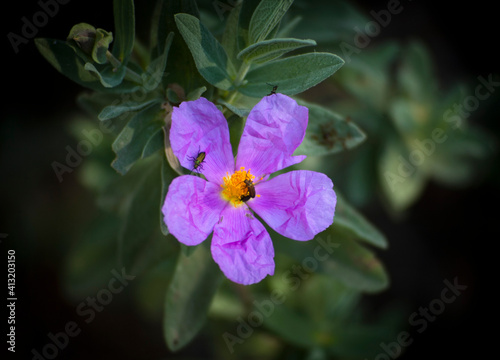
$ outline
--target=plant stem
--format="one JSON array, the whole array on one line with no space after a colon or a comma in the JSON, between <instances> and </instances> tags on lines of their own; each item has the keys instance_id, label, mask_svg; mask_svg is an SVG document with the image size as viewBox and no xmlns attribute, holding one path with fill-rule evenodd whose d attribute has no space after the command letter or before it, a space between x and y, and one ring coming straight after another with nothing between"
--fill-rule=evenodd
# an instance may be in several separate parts
<instances>
[{"instance_id":1,"label":"plant stem","mask_svg":"<svg viewBox=\"0 0 500 360\"><path fill-rule=\"evenodd\" d=\"M234 85L236 88L242 85L245 77L248 72L250 68L250 64L245 62L243 62L238 72L234 82ZM231 95L227 102L231 104L232 104L239 92L235 91L231 94Z\"/></svg>"},{"instance_id":2,"label":"plant stem","mask_svg":"<svg viewBox=\"0 0 500 360\"><path fill-rule=\"evenodd\" d=\"M126 70L125 78L126 78L136 83L141 85L143 84L143 80L141 76L134 71L127 67ZM115 69L121 66L123 64L116 58L115 58L113 54L108 50L106 54L108 60Z\"/></svg>"},{"instance_id":3,"label":"plant stem","mask_svg":"<svg viewBox=\"0 0 500 360\"><path fill-rule=\"evenodd\" d=\"M244 61L241 66L234 82L235 87L237 87L241 86L246 75L250 68L250 64Z\"/></svg>"}]
</instances>

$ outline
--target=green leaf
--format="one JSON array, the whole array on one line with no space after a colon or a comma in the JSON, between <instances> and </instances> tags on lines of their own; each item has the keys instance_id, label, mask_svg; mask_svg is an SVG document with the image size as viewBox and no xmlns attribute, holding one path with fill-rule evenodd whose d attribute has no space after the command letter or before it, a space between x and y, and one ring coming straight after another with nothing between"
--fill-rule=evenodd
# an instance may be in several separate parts
<instances>
[{"instance_id":1,"label":"green leaf","mask_svg":"<svg viewBox=\"0 0 500 360\"><path fill-rule=\"evenodd\" d=\"M152 135L146 143L143 149L141 156L141 158L146 158L152 155L160 150L164 148L164 134L163 130L160 126Z\"/></svg>"},{"instance_id":2,"label":"green leaf","mask_svg":"<svg viewBox=\"0 0 500 360\"><path fill-rule=\"evenodd\" d=\"M159 209L160 219L160 227L163 235L168 235L169 231L165 223L162 209L168 190L170 184L176 175L172 169L169 165L165 156L162 156L161 171L161 200Z\"/></svg>"},{"instance_id":3,"label":"green leaf","mask_svg":"<svg viewBox=\"0 0 500 360\"><path fill-rule=\"evenodd\" d=\"M314 336L317 329L315 325L311 319L284 305L274 307L272 315L265 319L264 325L286 341L297 346L308 348L313 347L316 343Z\"/></svg>"},{"instance_id":4,"label":"green leaf","mask_svg":"<svg viewBox=\"0 0 500 360\"><path fill-rule=\"evenodd\" d=\"M254 13L261 0L246 0L242 2L240 11L239 12L238 24L237 41L238 49L242 49L245 48L251 44L249 40L249 29L251 20Z\"/></svg>"},{"instance_id":5,"label":"green leaf","mask_svg":"<svg viewBox=\"0 0 500 360\"><path fill-rule=\"evenodd\" d=\"M175 17L176 23L181 34L190 50L195 63L198 70L205 80L216 87L223 90L229 90L233 88L232 81L228 72L228 57L223 47L204 25L194 16L187 14L177 14Z\"/></svg>"},{"instance_id":6,"label":"green leaf","mask_svg":"<svg viewBox=\"0 0 500 360\"><path fill-rule=\"evenodd\" d=\"M145 73L143 75L142 73L143 83L146 90L151 91L157 88L160 83L162 82L167 61L169 50L173 40L174 35L171 31L165 41L165 46L162 48L164 49L162 54L151 61L147 68Z\"/></svg>"},{"instance_id":7,"label":"green leaf","mask_svg":"<svg viewBox=\"0 0 500 360\"><path fill-rule=\"evenodd\" d=\"M123 63L127 63L134 45L135 35L135 23L134 4L133 0L113 0L115 32L116 38L112 51L113 55Z\"/></svg>"},{"instance_id":8,"label":"green leaf","mask_svg":"<svg viewBox=\"0 0 500 360\"><path fill-rule=\"evenodd\" d=\"M208 89L204 86L203 86L190 91L186 96L186 100L189 101L196 100L200 98L202 94L206 92L207 90Z\"/></svg>"},{"instance_id":9,"label":"green leaf","mask_svg":"<svg viewBox=\"0 0 500 360\"><path fill-rule=\"evenodd\" d=\"M316 104L308 103L302 100L298 100L299 104L305 106L309 109L309 120L304 140L294 153L298 154L312 156L318 156L336 153L354 148L366 140L366 136L362 130L348 117L344 117L328 109Z\"/></svg>"},{"instance_id":10,"label":"green leaf","mask_svg":"<svg viewBox=\"0 0 500 360\"><path fill-rule=\"evenodd\" d=\"M281 20L293 2L293 0L262 0L255 10L250 21L249 30L249 43L252 44L265 40L270 33L278 26Z\"/></svg>"},{"instance_id":11,"label":"green leaf","mask_svg":"<svg viewBox=\"0 0 500 360\"><path fill-rule=\"evenodd\" d=\"M165 71L168 75L168 84L177 83L187 92L199 87L209 85L197 70L193 57L186 43L180 34L175 19L175 14L184 13L199 18L199 11L195 0L171 1L163 0L159 0L153 16L153 20L151 35L151 57L154 58L160 55L164 52L164 45L169 33L173 31L175 35L172 42L169 53L169 57ZM164 87L167 87L167 77L163 82Z\"/></svg>"},{"instance_id":12,"label":"green leaf","mask_svg":"<svg viewBox=\"0 0 500 360\"><path fill-rule=\"evenodd\" d=\"M117 235L120 225L119 219L116 215L99 211L98 215L96 216L78 238L67 254L64 267L63 282L69 296L80 302L82 298L98 291L109 282L111 275L110 270L117 268L116 257L116 251Z\"/></svg>"},{"instance_id":13,"label":"green leaf","mask_svg":"<svg viewBox=\"0 0 500 360\"><path fill-rule=\"evenodd\" d=\"M128 123L116 138L112 146L113 151L116 153L116 157L111 166L120 173L125 174L131 168L134 163L142 157L144 148L148 142L157 132L164 125L163 120L160 115L160 109L157 104L153 104L138 112Z\"/></svg>"},{"instance_id":14,"label":"green leaf","mask_svg":"<svg viewBox=\"0 0 500 360\"><path fill-rule=\"evenodd\" d=\"M144 101L126 101L117 105L109 105L105 107L101 111L98 116L99 120L103 121L116 118L126 113L136 111L143 109L148 106L157 103L161 103L162 99L155 96L155 97L147 99Z\"/></svg>"},{"instance_id":15,"label":"green leaf","mask_svg":"<svg viewBox=\"0 0 500 360\"><path fill-rule=\"evenodd\" d=\"M396 60L401 51L399 44L393 42L387 41L374 48L366 49L351 60L345 59L348 63L335 78L338 83L350 93L355 96L357 100L370 106L380 112L384 112L391 101L393 96L393 80L391 74L391 68Z\"/></svg>"},{"instance_id":16,"label":"green leaf","mask_svg":"<svg viewBox=\"0 0 500 360\"><path fill-rule=\"evenodd\" d=\"M349 287L360 291L371 292L381 291L387 287L389 282L388 277L383 265L373 252L353 239L353 232L346 232L345 226L336 226L335 219L333 225L318 235L312 240L305 242L292 241L277 234L272 230L268 230L272 235L276 253L284 253L299 262L303 269L312 268L317 272L336 278Z\"/></svg>"},{"instance_id":17,"label":"green leaf","mask_svg":"<svg viewBox=\"0 0 500 360\"><path fill-rule=\"evenodd\" d=\"M86 23L79 23L71 28L70 32L67 38L67 42L85 62L93 61L99 64L103 64L108 61L107 54L110 45L113 40L113 36L111 32L106 31L102 29L98 29Z\"/></svg>"},{"instance_id":18,"label":"green leaf","mask_svg":"<svg viewBox=\"0 0 500 360\"><path fill-rule=\"evenodd\" d=\"M428 179L425 167L417 166L409 161L409 150L397 140L391 140L386 143L379 160L378 165L378 175L381 188L392 209L396 211L402 211L406 209L418 199L422 192Z\"/></svg>"},{"instance_id":19,"label":"green leaf","mask_svg":"<svg viewBox=\"0 0 500 360\"><path fill-rule=\"evenodd\" d=\"M209 251L203 244L196 247L196 250L188 257L181 253L180 254L174 275L166 294L163 326L165 339L169 349L173 351L177 351L189 343L197 334L205 323L210 304L214 295L220 284L222 277L219 269L213 260Z\"/></svg>"},{"instance_id":20,"label":"green leaf","mask_svg":"<svg viewBox=\"0 0 500 360\"><path fill-rule=\"evenodd\" d=\"M121 197L128 197L125 203L125 214L119 234L118 251L122 266L130 270L136 275L152 264L151 258L160 255L160 248L163 254L167 252L167 247L173 243L166 241L160 234L158 210L161 202L161 179L159 162L157 158L151 158L146 161L141 162L132 174L127 174L122 178L126 185L122 187ZM135 179L135 183L130 180Z\"/></svg>"},{"instance_id":21,"label":"green leaf","mask_svg":"<svg viewBox=\"0 0 500 360\"><path fill-rule=\"evenodd\" d=\"M113 69L108 65L100 65L99 70L94 65L92 72L85 69L85 63L65 41L43 38L35 39L35 45L44 58L58 71L73 81L92 90L107 93L123 93L133 91L138 85L125 80L121 82L116 87L105 87L101 82L99 77L104 77L106 84L108 80L107 75ZM123 74L121 69L119 73L115 73L116 79ZM108 69L105 73L104 69Z\"/></svg>"},{"instance_id":22,"label":"green leaf","mask_svg":"<svg viewBox=\"0 0 500 360\"><path fill-rule=\"evenodd\" d=\"M334 223L335 230L342 233L344 237L356 240L360 240L372 245L385 249L388 245L386 237L376 228L360 213L353 207L337 192L337 203L335 212Z\"/></svg>"},{"instance_id":23,"label":"green leaf","mask_svg":"<svg viewBox=\"0 0 500 360\"><path fill-rule=\"evenodd\" d=\"M113 34L102 29L97 29L96 32L95 43L92 52L92 58L96 63L100 64L104 64L108 61L107 54L110 45L113 40Z\"/></svg>"},{"instance_id":24,"label":"green leaf","mask_svg":"<svg viewBox=\"0 0 500 360\"><path fill-rule=\"evenodd\" d=\"M403 50L402 61L398 69L398 81L401 88L409 98L418 101L433 101L437 95L437 83L433 67L433 62L430 54L423 44L419 42L412 42Z\"/></svg>"},{"instance_id":25,"label":"green leaf","mask_svg":"<svg viewBox=\"0 0 500 360\"><path fill-rule=\"evenodd\" d=\"M336 227L334 221L334 225L329 228L325 233L327 242L329 235L338 246L333 253L330 261L322 262L321 270L326 274L337 278L349 287L362 291L369 292L377 292L386 289L389 284L389 278L382 263L371 250L361 245L357 242L344 236L342 227Z\"/></svg>"},{"instance_id":26,"label":"green leaf","mask_svg":"<svg viewBox=\"0 0 500 360\"><path fill-rule=\"evenodd\" d=\"M126 67L122 66L115 68L109 64L101 65L88 62L83 68L91 73L95 74L105 88L112 88L117 86L121 84L125 76L126 72Z\"/></svg>"},{"instance_id":27,"label":"green leaf","mask_svg":"<svg viewBox=\"0 0 500 360\"><path fill-rule=\"evenodd\" d=\"M232 112L240 117L247 117L251 110L252 109L245 109L239 108L223 100L219 99L218 98L218 103L225 106L226 107Z\"/></svg>"},{"instance_id":28,"label":"green leaf","mask_svg":"<svg viewBox=\"0 0 500 360\"><path fill-rule=\"evenodd\" d=\"M221 43L227 54L229 60L235 68L239 68L242 62L237 58L238 50L238 36L237 36L239 29L239 21L240 11L243 5L243 2L238 2L235 7L231 10L226 22L226 25L222 36Z\"/></svg>"},{"instance_id":29,"label":"green leaf","mask_svg":"<svg viewBox=\"0 0 500 360\"><path fill-rule=\"evenodd\" d=\"M269 84L278 85L278 92L289 95L294 95L302 92L318 84L333 74L344 64L343 60L334 54L317 52L319 53L309 53L290 57L270 62L250 71L245 78L246 84L238 88L238 91L248 96L255 97L262 97L268 94L269 90Z\"/></svg>"},{"instance_id":30,"label":"green leaf","mask_svg":"<svg viewBox=\"0 0 500 360\"><path fill-rule=\"evenodd\" d=\"M338 1L323 1L320 6L315 1L301 1L299 6L292 6L286 14L293 19L300 15L301 20L294 28L291 36L307 37L316 40L320 45L332 49L334 45L337 49L342 42L353 44L353 40L357 34L356 29L363 29L371 19L368 13L359 8L356 4L346 0Z\"/></svg>"},{"instance_id":31,"label":"green leaf","mask_svg":"<svg viewBox=\"0 0 500 360\"><path fill-rule=\"evenodd\" d=\"M291 51L307 46L313 46L317 43L313 40L304 40L289 38L284 38L282 39L277 39L265 40L249 46L241 51L237 56L238 58L242 58L247 62L252 63L263 63L277 58Z\"/></svg>"}]
</instances>

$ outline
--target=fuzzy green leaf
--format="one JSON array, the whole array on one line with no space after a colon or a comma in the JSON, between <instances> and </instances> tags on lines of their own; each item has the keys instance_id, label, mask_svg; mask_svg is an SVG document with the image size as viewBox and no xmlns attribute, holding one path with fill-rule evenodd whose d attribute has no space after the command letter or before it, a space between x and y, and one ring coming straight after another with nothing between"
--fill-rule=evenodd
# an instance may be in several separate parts
<instances>
[{"instance_id":1,"label":"fuzzy green leaf","mask_svg":"<svg viewBox=\"0 0 500 360\"><path fill-rule=\"evenodd\" d=\"M338 232L342 232L344 237L362 241L380 248L387 248L388 245L386 237L376 228L360 213L353 207L341 196L337 192L337 202L335 214L334 225L333 225Z\"/></svg>"},{"instance_id":2,"label":"fuzzy green leaf","mask_svg":"<svg viewBox=\"0 0 500 360\"><path fill-rule=\"evenodd\" d=\"M113 0L115 32L115 37L116 37L112 52L114 56L122 62L127 63L133 48L135 39L135 23L134 4L133 0Z\"/></svg>"},{"instance_id":3,"label":"fuzzy green leaf","mask_svg":"<svg viewBox=\"0 0 500 360\"><path fill-rule=\"evenodd\" d=\"M321 271L338 279L349 287L362 291L369 292L375 292L383 290L389 285L389 279L385 269L381 261L376 257L375 253L347 236L345 236L344 229L333 224L325 233L326 238L320 235L319 238L322 238L328 242L330 236L333 243L337 244L329 260L321 263Z\"/></svg>"},{"instance_id":4,"label":"fuzzy green leaf","mask_svg":"<svg viewBox=\"0 0 500 360\"><path fill-rule=\"evenodd\" d=\"M294 242L277 234L272 230L268 230L272 235L276 253L283 253L297 261L305 268L310 268L314 271L328 275L336 278L350 288L367 292L376 292L385 289L389 283L388 276L383 265L373 251L362 245L357 240L367 235L361 231L357 232L356 229L350 229L351 225L356 227L356 221L346 221L336 224L334 219L334 224L310 241L304 242Z\"/></svg>"},{"instance_id":5,"label":"fuzzy green leaf","mask_svg":"<svg viewBox=\"0 0 500 360\"><path fill-rule=\"evenodd\" d=\"M289 38L285 38L283 39L277 39L265 40L249 46L241 51L237 56L248 62L259 63L263 63L280 57L288 52L307 46L313 46L317 43L313 40L304 40Z\"/></svg>"},{"instance_id":6,"label":"fuzzy green leaf","mask_svg":"<svg viewBox=\"0 0 500 360\"><path fill-rule=\"evenodd\" d=\"M303 141L296 151L297 154L314 156L318 156L336 153L356 147L366 139L366 135L363 132L353 121L319 105L309 103L299 100L299 104L305 106L309 109L309 121L305 137Z\"/></svg>"},{"instance_id":7,"label":"fuzzy green leaf","mask_svg":"<svg viewBox=\"0 0 500 360\"><path fill-rule=\"evenodd\" d=\"M223 90L230 90L233 86L228 70L228 57L223 47L205 26L200 22L198 18L188 14L177 14L174 19L183 38L190 50L195 63L198 70L205 80L216 87Z\"/></svg>"},{"instance_id":8,"label":"fuzzy green leaf","mask_svg":"<svg viewBox=\"0 0 500 360\"><path fill-rule=\"evenodd\" d=\"M143 157L144 149L148 142L157 132L163 125L163 119L159 116L160 112L160 108L157 104L153 104L142 110L135 115L122 130L113 143L112 148L116 154L116 158L112 163L112 167L120 173L126 174L136 161Z\"/></svg>"},{"instance_id":9,"label":"fuzzy green leaf","mask_svg":"<svg viewBox=\"0 0 500 360\"><path fill-rule=\"evenodd\" d=\"M157 97L153 97L142 101L126 101L117 105L109 105L105 107L101 111L98 116L99 120L103 121L116 118L126 113L140 110L152 104L156 103L160 103L163 99Z\"/></svg>"},{"instance_id":10,"label":"fuzzy green leaf","mask_svg":"<svg viewBox=\"0 0 500 360\"><path fill-rule=\"evenodd\" d=\"M142 77L144 86L146 90L151 91L157 88L162 81L165 74L164 73L166 65L170 47L173 41L174 33L170 32L165 41L165 44L163 48L163 53L151 61Z\"/></svg>"},{"instance_id":11,"label":"fuzzy green leaf","mask_svg":"<svg viewBox=\"0 0 500 360\"><path fill-rule=\"evenodd\" d=\"M137 85L123 79L124 74L123 70L116 72L112 72L112 68L108 65L101 65L95 66L90 63L92 71L88 71L85 67L85 63L80 57L76 55L74 49L64 41L52 39L40 38L34 40L37 48L44 58L58 71L73 81L83 86L95 91L110 93L112 92L117 93L130 92L134 90ZM113 87L106 87L101 83L100 78L102 78L106 84L110 85L120 84Z\"/></svg>"},{"instance_id":12,"label":"fuzzy green leaf","mask_svg":"<svg viewBox=\"0 0 500 360\"><path fill-rule=\"evenodd\" d=\"M197 334L205 322L211 301L220 284L222 277L219 269L213 260L209 250L203 245L199 245L190 256L185 256L181 251L174 275L166 294L163 326L165 339L170 350L176 351L188 344Z\"/></svg>"},{"instance_id":13,"label":"fuzzy green leaf","mask_svg":"<svg viewBox=\"0 0 500 360\"><path fill-rule=\"evenodd\" d=\"M255 97L263 97L269 93L269 84L278 85L278 92L288 95L294 95L302 92L318 84L333 74L344 64L343 60L334 54L317 52L319 53L309 53L290 57L270 62L250 71L244 79L248 82L237 90L248 96Z\"/></svg>"},{"instance_id":14,"label":"fuzzy green leaf","mask_svg":"<svg viewBox=\"0 0 500 360\"><path fill-rule=\"evenodd\" d=\"M281 20L293 2L293 0L262 0L256 8L250 21L249 30L249 43L252 44L265 40L270 33L278 26Z\"/></svg>"},{"instance_id":15,"label":"fuzzy green leaf","mask_svg":"<svg viewBox=\"0 0 500 360\"><path fill-rule=\"evenodd\" d=\"M416 201L423 191L428 179L428 175L425 167L415 165L410 162L409 157L409 152L405 145L398 140L394 139L387 142L380 156L378 167L378 174L381 188L386 197L389 201L389 205L396 211L403 211Z\"/></svg>"},{"instance_id":16,"label":"fuzzy green leaf","mask_svg":"<svg viewBox=\"0 0 500 360\"><path fill-rule=\"evenodd\" d=\"M238 38L236 35L239 31L239 18L240 12L243 2L239 2L231 11L226 22L226 25L222 36L221 43L227 54L230 62L232 63L233 67L238 67L241 65L241 61L237 58L238 50Z\"/></svg>"},{"instance_id":17,"label":"fuzzy green leaf","mask_svg":"<svg viewBox=\"0 0 500 360\"><path fill-rule=\"evenodd\" d=\"M89 62L84 65L84 69L93 74L98 78L103 86L107 88L112 88L120 85L124 78L126 73L126 69L125 66L121 66L118 68L114 68L109 64L104 65L94 64Z\"/></svg>"},{"instance_id":18,"label":"fuzzy green leaf","mask_svg":"<svg viewBox=\"0 0 500 360\"><path fill-rule=\"evenodd\" d=\"M161 196L161 189L160 162L158 157L151 157L138 163L136 167L127 174L119 178L118 183L122 183L121 190L115 195L126 199L120 209L125 215L118 236L118 252L121 265L130 270L134 275L138 275L159 262L163 261L168 256L176 252L178 248L173 240L166 240L161 233L158 224L160 217L158 210L162 201Z\"/></svg>"}]
</instances>

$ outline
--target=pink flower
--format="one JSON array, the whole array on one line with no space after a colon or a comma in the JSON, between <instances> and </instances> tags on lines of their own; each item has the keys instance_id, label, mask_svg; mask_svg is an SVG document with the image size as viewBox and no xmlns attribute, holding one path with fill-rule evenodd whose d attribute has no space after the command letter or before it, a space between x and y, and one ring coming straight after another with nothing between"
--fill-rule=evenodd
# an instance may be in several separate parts
<instances>
[{"instance_id":1,"label":"pink flower","mask_svg":"<svg viewBox=\"0 0 500 360\"><path fill-rule=\"evenodd\" d=\"M170 140L173 151L183 167L203 174L207 180L197 176L185 175L175 178L170 185L163 207L164 220L170 232L182 243L188 245L199 245L213 232L211 250L213 258L227 278L237 283L248 285L259 282L268 275L274 275L274 249L269 233L253 213L257 215L279 234L295 240L309 240L332 224L336 205L336 197L331 180L324 174L307 170L291 171L269 179L272 173L302 161L306 156L291 156L304 138L308 120L308 109L297 104L295 100L282 94L274 94L265 97L254 107L248 116L235 159L232 152L227 121L214 104L203 98L181 104L173 110Z\"/></svg>"}]
</instances>

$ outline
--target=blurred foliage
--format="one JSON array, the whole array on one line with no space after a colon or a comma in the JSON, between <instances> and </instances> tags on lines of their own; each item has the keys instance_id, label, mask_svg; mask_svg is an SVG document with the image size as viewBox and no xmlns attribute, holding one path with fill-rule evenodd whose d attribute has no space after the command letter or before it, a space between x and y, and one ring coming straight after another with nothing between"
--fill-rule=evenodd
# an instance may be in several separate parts
<instances>
[{"instance_id":1,"label":"blurred foliage","mask_svg":"<svg viewBox=\"0 0 500 360\"><path fill-rule=\"evenodd\" d=\"M388 288L390 279L376 253L389 245L387 239L352 204L360 207L381 196L389 212L400 212L416 202L430 178L453 186L469 184L493 150L490 137L469 125L466 118L456 110L468 93L460 83L444 92L438 84L432 57L421 43L382 42L366 50L355 46L356 28L363 29L369 18L347 2L324 2L320 8L305 1L188 1L159 1L152 16L149 40L136 38L134 1L113 1L115 32L81 23L71 30L68 40L36 39L39 52L60 72L86 89L78 99L88 118L75 118L73 131L80 141L89 141L88 134L94 134L94 148L78 170L80 181L96 195L95 219L66 258L65 283L68 294L76 301L105 287L111 270L123 268L138 278L134 283L138 308L148 319L163 319L165 343L171 351L177 351L201 336L212 340L214 357L271 359L293 353L293 358L314 359L370 359L381 352L379 343L392 340L404 325L397 311L383 312L375 320L367 321L360 299ZM309 108L310 116L305 139L296 154L308 154L307 160L293 168L322 171L332 178L339 198L333 225L310 242L297 242L282 237L269 228L276 252L276 273L261 283L245 287L226 281L212 259L205 243L191 249L179 244L164 225L160 208L171 180L184 172L172 156L167 137L172 106L203 96L219 105L228 120L234 149L249 110L275 86ZM334 89L314 103L306 90L318 85ZM328 51L333 48L338 49L337 56Z\"/></svg>"}]
</instances>

